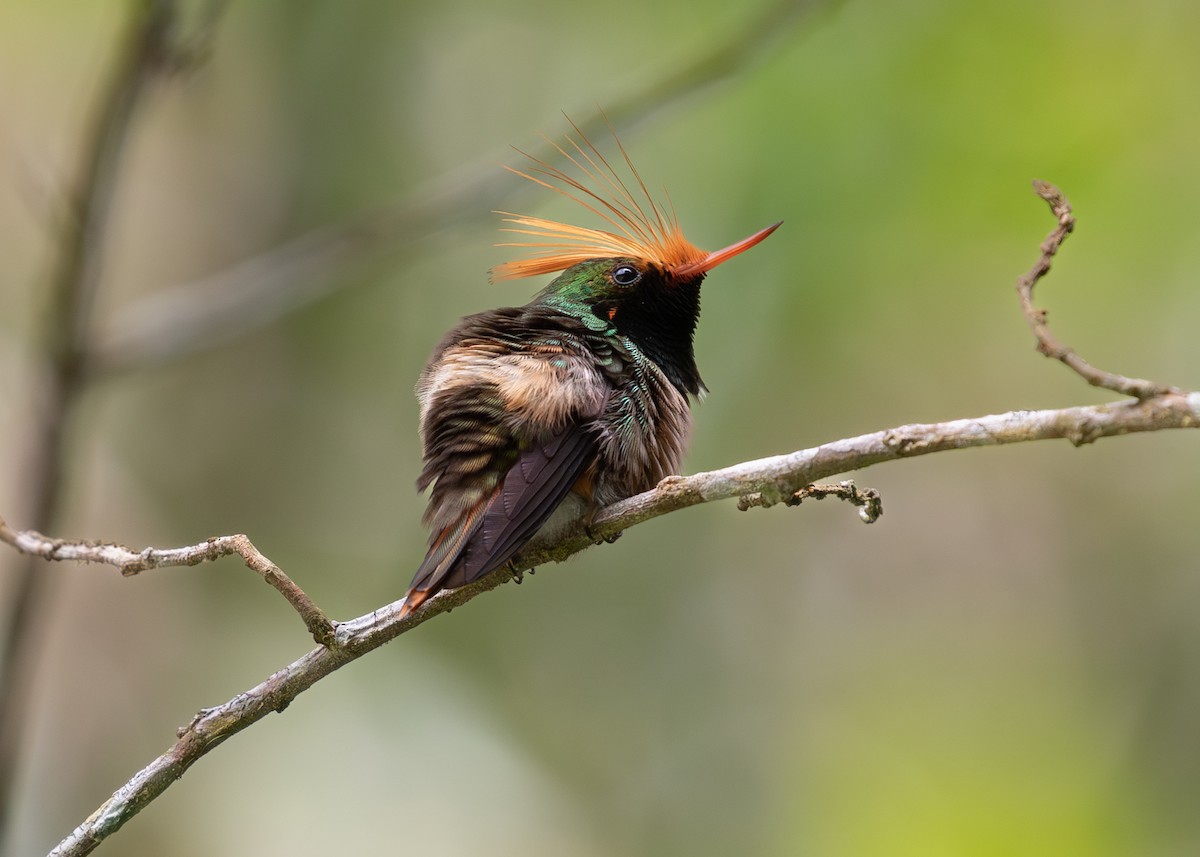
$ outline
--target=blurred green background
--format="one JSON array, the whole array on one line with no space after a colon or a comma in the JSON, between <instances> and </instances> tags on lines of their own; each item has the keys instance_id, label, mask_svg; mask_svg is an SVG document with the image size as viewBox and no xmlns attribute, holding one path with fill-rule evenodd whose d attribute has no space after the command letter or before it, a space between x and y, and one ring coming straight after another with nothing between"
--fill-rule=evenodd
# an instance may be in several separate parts
<instances>
[{"instance_id":1,"label":"blurred green background","mask_svg":"<svg viewBox=\"0 0 1200 857\"><path fill-rule=\"evenodd\" d=\"M1180 855L1200 853L1200 569L1196 434L1176 432L1109 440L1079 450L1058 442L931 456L858 474L884 495L886 515L869 529L837 502L738 513L730 502L677 513L444 616L320 683L289 709L219 747L99 851L131 855L394 853L532 855ZM515 181L496 167L546 134L649 90L741 32L768 9L706 0L567 6L542 0L330 3L265 0L228 4L202 70L152 89L130 137L96 312L99 330L114 330L144 298L223 270L298 236L418 197L453 200L433 224L375 218L349 263L295 271L296 290L328 291L279 321L96 384L74 423L61 534L167 546L244 531L335 617L352 617L400 596L423 552L414 381L437 337L463 313L527 300L539 282L486 283L486 268L512 255L494 247L497 203L564 215L542 196L504 197ZM712 395L699 407L688 473L909 422L1112 400L1035 353L1011 287L1053 222L1028 180L1051 179L1071 196L1081 223L1038 294L1058 335L1103 368L1198 387L1196 333L1200 320L1200 6L1188 0L1001 2L847 0L803 17L784 5L737 71L715 85L663 101L620 132L644 176L669 190L689 238L711 249L783 218L772 239L709 277L696 351ZM43 853L172 740L198 708L223 702L311 647L290 609L236 561L123 579L107 568L46 567L61 580L48 618L14 828L12 853ZM85 118L111 67L129 4L7 1L0 10L0 509L21 527L19 470L41 377L33 334Z\"/></svg>"}]
</instances>

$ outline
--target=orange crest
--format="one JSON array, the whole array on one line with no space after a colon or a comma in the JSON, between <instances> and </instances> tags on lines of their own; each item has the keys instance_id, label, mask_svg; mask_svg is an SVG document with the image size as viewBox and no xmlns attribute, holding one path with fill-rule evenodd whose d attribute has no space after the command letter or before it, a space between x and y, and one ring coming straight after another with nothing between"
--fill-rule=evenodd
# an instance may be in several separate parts
<instances>
[{"instance_id":1,"label":"orange crest","mask_svg":"<svg viewBox=\"0 0 1200 857\"><path fill-rule=\"evenodd\" d=\"M613 231L576 226L533 216L498 211L509 225L504 231L546 240L501 243L496 246L536 248L533 256L495 266L490 271L493 282L557 272L591 259L626 257L649 262L669 271L700 267L709 255L689 242L683 235L673 209L663 209L655 202L614 131L614 139L644 201L626 185L618 173L574 122L570 124L582 142L567 134L566 147L544 139L583 176L580 180L524 151L518 150L534 164L528 171L504 167L517 175L571 199L606 222Z\"/></svg>"}]
</instances>

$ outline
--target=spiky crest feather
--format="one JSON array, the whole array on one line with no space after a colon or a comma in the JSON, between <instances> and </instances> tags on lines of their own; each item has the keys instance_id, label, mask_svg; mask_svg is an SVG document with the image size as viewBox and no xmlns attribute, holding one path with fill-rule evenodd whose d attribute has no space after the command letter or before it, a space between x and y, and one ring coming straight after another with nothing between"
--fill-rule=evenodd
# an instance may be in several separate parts
<instances>
[{"instance_id":1,"label":"spiky crest feather","mask_svg":"<svg viewBox=\"0 0 1200 857\"><path fill-rule=\"evenodd\" d=\"M645 201L645 207L609 162L573 121L568 120L581 142L566 134L567 149L543 135L544 140L583 175L593 187L521 149L517 150L535 165L527 171L505 166L510 172L569 198L608 223L615 231L576 226L543 218L497 210L511 227L503 227L503 231L551 240L501 243L496 246L536 248L540 251L527 258L503 263L492 268L490 274L493 282L558 272L586 260L625 257L651 262L667 271L705 259L707 254L684 238L673 208L663 209L655 202L614 130L612 136Z\"/></svg>"}]
</instances>

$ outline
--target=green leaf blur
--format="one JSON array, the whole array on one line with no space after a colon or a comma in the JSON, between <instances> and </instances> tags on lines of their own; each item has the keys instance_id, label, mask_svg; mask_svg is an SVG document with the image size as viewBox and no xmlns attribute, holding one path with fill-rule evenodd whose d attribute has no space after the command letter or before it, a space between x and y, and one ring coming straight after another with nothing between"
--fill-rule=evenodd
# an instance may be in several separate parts
<instances>
[{"instance_id":1,"label":"green leaf blur","mask_svg":"<svg viewBox=\"0 0 1200 857\"><path fill-rule=\"evenodd\" d=\"M99 854L798 855L841 857L1188 854L1200 851L1200 661L1197 436L1183 431L1109 440L1077 450L1062 442L927 457L856 474L883 494L885 516L870 528L835 501L740 513L728 502L674 514L455 611L322 682L291 707L223 745L100 850ZM1191 388L1199 387L1200 6L1182 0L993 2L851 0L780 20L740 72L654 109L621 136L652 188L667 187L689 239L715 249L782 218L777 234L708 277L696 352L711 395L698 407L689 473L899 424L1111 400L1035 352L1012 288L1053 223L1029 180L1052 180L1072 199L1080 224L1037 293L1057 334L1102 368ZM207 66L153 91L130 138L98 307L101 328L146 296L224 269L302 234L429 193L455 198L454 213L432 224L381 221L356 260L315 277L330 293L265 328L229 334L205 351L106 380L90 391L72 438L66 535L168 546L243 531L335 617L347 618L399 597L424 551L413 382L441 333L466 312L524 301L546 280L487 284L486 268L507 258L491 215L512 151L639 93L738 32L762 12L715 1L573 5L532 0L419 4L260 1L228 4ZM169 742L197 709L229 698L312 646L282 600L235 562L126 578L100 568L47 568L61 577L22 785L13 853L45 852ZM110 62L128 4L9 1L0 8L0 300L0 510L18 527L23 416L38 398L35 320L83 119ZM566 214L548 195L522 192L520 210Z\"/></svg>"}]
</instances>

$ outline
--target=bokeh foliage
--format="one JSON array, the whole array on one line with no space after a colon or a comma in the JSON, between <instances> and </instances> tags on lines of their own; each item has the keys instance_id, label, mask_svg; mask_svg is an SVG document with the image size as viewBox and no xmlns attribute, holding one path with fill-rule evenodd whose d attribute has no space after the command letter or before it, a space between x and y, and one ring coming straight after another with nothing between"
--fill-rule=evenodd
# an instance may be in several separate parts
<instances>
[{"instance_id":1,"label":"bokeh foliage","mask_svg":"<svg viewBox=\"0 0 1200 857\"><path fill-rule=\"evenodd\" d=\"M886 515L870 529L833 502L742 514L726 503L673 515L444 617L323 682L289 709L219 749L104 848L131 855L392 852L463 854L1175 855L1200 849L1200 651L1196 436L1185 432L1111 440L1076 451L1063 442L935 456L861 474L884 495ZM698 410L691 471L894 425L1105 399L1034 352L1011 287L1053 222L1027 185L1035 175L1061 185L1081 220L1039 295L1057 332L1102 367L1196 388L1200 218L1200 7L1182 0L971 3L850 0L763 42L760 59L726 82L664 105L622 135L644 175L667 188L692 241L715 248L782 217L786 224L770 241L709 277L698 357L712 394ZM98 313L111 319L142 296L230 265L299 233L476 173L464 166L514 161L508 145L526 145L642 88L736 31L753 12L713 0L575 6L530 0L417 4L266 1L229 4L206 68L153 94L131 139ZM459 220L345 275L336 293L251 336L96 386L73 429L66 534L166 546L242 530L336 616L353 616L400 595L422 553L414 380L439 333L465 312L527 299L536 283L486 284L485 269L502 255L484 194ZM96 568L47 568L64 579L46 652L13 843L30 854L49 847L168 741L197 708L224 700L307 648L299 622L248 571L230 563L127 580ZM0 7L0 299L0 506L16 524L24 417L39 388L33 329L65 176L127 10L125 3L9 2Z\"/></svg>"}]
</instances>

